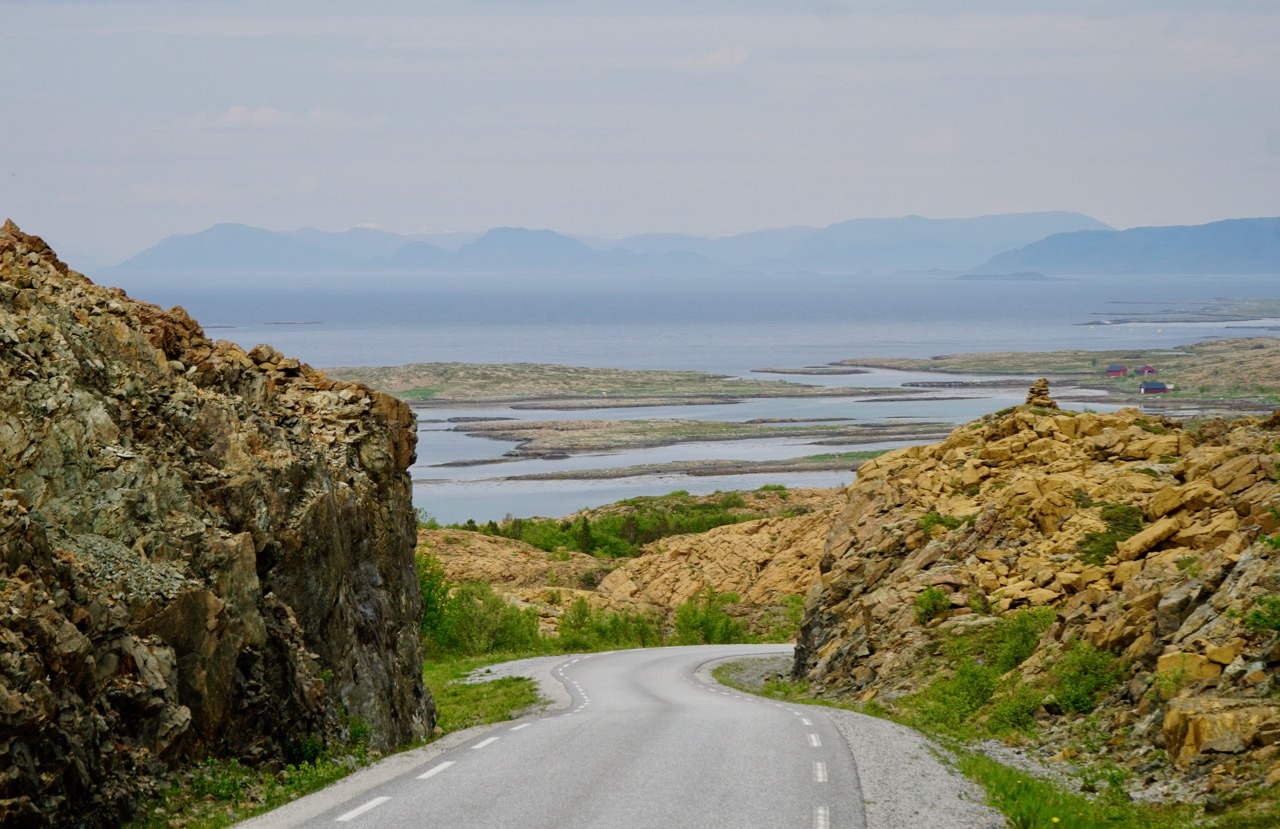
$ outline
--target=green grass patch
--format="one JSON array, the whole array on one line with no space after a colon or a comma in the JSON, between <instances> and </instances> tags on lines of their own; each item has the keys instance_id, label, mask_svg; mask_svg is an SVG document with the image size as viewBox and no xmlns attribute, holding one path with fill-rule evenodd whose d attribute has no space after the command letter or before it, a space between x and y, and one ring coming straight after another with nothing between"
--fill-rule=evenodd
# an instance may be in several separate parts
<instances>
[{"instance_id":1,"label":"green grass patch","mask_svg":"<svg viewBox=\"0 0 1280 829\"><path fill-rule=\"evenodd\" d=\"M935 512L928 512L917 520L917 527L927 534L931 532L934 527L941 526L948 530L953 530L965 524L975 522L977 514L966 516L945 516Z\"/></svg>"},{"instance_id":2,"label":"green grass patch","mask_svg":"<svg viewBox=\"0 0 1280 829\"><path fill-rule=\"evenodd\" d=\"M516 654L490 654L484 657L455 659L439 662L428 662L424 667L423 676L434 697L438 711L438 725L445 734L474 726L510 720L541 702L535 681L525 677L508 677L480 682L465 682L466 678L473 672L495 663L532 654L520 653Z\"/></svg>"},{"instance_id":3,"label":"green grass patch","mask_svg":"<svg viewBox=\"0 0 1280 829\"><path fill-rule=\"evenodd\" d=\"M1107 525L1107 530L1088 532L1077 545L1077 556L1086 563L1097 565L1103 564L1109 556L1115 553L1119 542L1126 540L1139 532L1143 524L1143 513L1138 507L1106 503L1101 505L1100 516Z\"/></svg>"}]
</instances>

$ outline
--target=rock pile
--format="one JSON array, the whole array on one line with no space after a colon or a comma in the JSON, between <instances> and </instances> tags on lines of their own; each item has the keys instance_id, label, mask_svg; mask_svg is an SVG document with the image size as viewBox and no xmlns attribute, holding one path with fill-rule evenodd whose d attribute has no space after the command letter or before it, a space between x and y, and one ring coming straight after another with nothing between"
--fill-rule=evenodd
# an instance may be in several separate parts
<instances>
[{"instance_id":1,"label":"rock pile","mask_svg":"<svg viewBox=\"0 0 1280 829\"><path fill-rule=\"evenodd\" d=\"M1033 383L1029 390L1026 398L1025 405L1058 410L1058 404L1049 395L1049 381L1045 378L1040 378Z\"/></svg>"},{"instance_id":2,"label":"rock pile","mask_svg":"<svg viewBox=\"0 0 1280 829\"><path fill-rule=\"evenodd\" d=\"M390 749L431 729L435 710L421 681L420 598L413 565L414 523L407 470L415 451L415 423L406 405L360 385L337 383L264 345L247 352L230 343L210 341L180 307L166 312L95 284L67 268L40 239L20 232L10 221L0 231L0 744L0 825L110 826L126 816L175 764L209 755L235 756L253 764L295 760L302 741L331 741L357 721L368 726L375 748Z\"/></svg>"},{"instance_id":3,"label":"rock pile","mask_svg":"<svg viewBox=\"0 0 1280 829\"><path fill-rule=\"evenodd\" d=\"M991 624L993 613L1036 607L1051 608L1057 618L1016 673L1033 683L1074 640L1121 655L1128 671L1095 712L1114 752L1135 772L1135 783L1158 787L1161 779L1178 781L1185 797L1264 778L1280 779L1280 641L1266 626L1245 621L1272 600L1280 623L1280 483L1280 417L1210 423L1197 433L1131 408L1111 414L1046 412L1046 389L1038 383L1024 406L968 424L939 444L893 451L863 465L825 544L819 582L810 592L796 654L795 674L834 689L888 702L922 687L931 678L916 670L920 654L942 639ZM949 608L923 626L915 613L915 599L931 587L945 595ZM1068 729L1041 710L1048 749L1065 752ZM1134 525L1099 549L1116 514L1127 514Z\"/></svg>"}]
</instances>

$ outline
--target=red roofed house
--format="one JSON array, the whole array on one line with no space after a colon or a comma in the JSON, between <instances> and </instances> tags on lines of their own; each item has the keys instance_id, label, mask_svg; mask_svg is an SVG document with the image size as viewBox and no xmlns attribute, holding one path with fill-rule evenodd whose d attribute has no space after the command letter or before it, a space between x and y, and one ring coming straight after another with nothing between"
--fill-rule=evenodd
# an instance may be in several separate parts
<instances>
[{"instance_id":1,"label":"red roofed house","mask_svg":"<svg viewBox=\"0 0 1280 829\"><path fill-rule=\"evenodd\" d=\"M1106 372L1106 376L1111 377L1122 377L1127 376L1128 372L1127 366L1118 364L1108 365Z\"/></svg>"},{"instance_id":2,"label":"red roofed house","mask_svg":"<svg viewBox=\"0 0 1280 829\"><path fill-rule=\"evenodd\" d=\"M1149 365L1144 365L1135 372L1139 376L1152 376L1158 373L1157 369Z\"/></svg>"}]
</instances>

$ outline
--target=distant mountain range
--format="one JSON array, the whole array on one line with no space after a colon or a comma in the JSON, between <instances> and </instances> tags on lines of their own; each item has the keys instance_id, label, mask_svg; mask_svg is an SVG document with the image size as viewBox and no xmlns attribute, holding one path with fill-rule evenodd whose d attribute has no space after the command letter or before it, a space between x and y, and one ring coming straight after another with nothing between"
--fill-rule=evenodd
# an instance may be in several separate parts
<instances>
[{"instance_id":1,"label":"distant mountain range","mask_svg":"<svg viewBox=\"0 0 1280 829\"><path fill-rule=\"evenodd\" d=\"M710 239L678 234L651 234L615 240L571 236L548 230L497 228L469 237L451 236L449 248L433 239L359 228L336 233L315 230L271 231L240 224L219 224L199 233L169 237L118 266L127 271L219 270L232 271L340 268L387 270L570 270L746 268L756 270L813 270L839 272L938 269L962 270L1003 251L1061 232L1110 228L1086 215L1066 212L1040 212L958 219L930 219L914 216L891 219L857 219L824 227L788 227Z\"/></svg>"},{"instance_id":2,"label":"distant mountain range","mask_svg":"<svg viewBox=\"0 0 1280 829\"><path fill-rule=\"evenodd\" d=\"M134 273L215 270L227 273L272 270L357 270L397 272L471 270L496 271L726 270L766 272L811 271L838 273L937 270L991 274L1034 271L1045 273L1280 273L1280 219L1240 219L1192 227L1141 228L1119 232L1087 216L1068 212L1035 212L953 219L931 219L915 216L887 219L856 219L821 228L788 227L717 238L672 234L650 234L615 240L571 236L548 230L497 227L481 234L403 235L359 227L338 233L310 229L282 232L235 224L220 224L196 234L169 237L111 270Z\"/></svg>"},{"instance_id":3,"label":"distant mountain range","mask_svg":"<svg viewBox=\"0 0 1280 829\"><path fill-rule=\"evenodd\" d=\"M985 272L1037 271L1050 274L1280 274L1280 218L1229 219L1197 226L1147 227L1124 230L1090 230L1055 234L1022 247L999 254L980 267Z\"/></svg>"}]
</instances>

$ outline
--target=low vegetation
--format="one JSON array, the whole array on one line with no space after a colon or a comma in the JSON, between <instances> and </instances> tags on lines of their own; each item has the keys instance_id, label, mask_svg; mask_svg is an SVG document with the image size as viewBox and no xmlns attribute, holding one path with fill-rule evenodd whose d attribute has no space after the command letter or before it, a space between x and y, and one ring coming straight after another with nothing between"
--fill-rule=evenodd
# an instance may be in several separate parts
<instances>
[{"instance_id":1,"label":"low vegetation","mask_svg":"<svg viewBox=\"0 0 1280 829\"><path fill-rule=\"evenodd\" d=\"M1090 708L1118 677L1119 659L1083 644L1070 645L1047 674L1043 687L1002 681L1000 669L1019 666L1035 652L1041 634L1052 624L1054 614L1043 609L1012 614L989 627L942 643L943 652L960 661L951 676L934 680L920 694L897 701L891 709L874 700L863 703L846 698L815 696L808 681L772 677L754 681L745 678L734 662L713 670L716 680L741 690L784 701L841 708L922 728L949 749L958 770L984 788L989 804L1005 815L1013 829L1150 829L1259 829L1280 825L1280 785L1243 790L1224 798L1220 813L1206 814L1197 804L1167 805L1136 803L1123 791L1127 771L1105 761L1081 770L1080 791L1009 766L965 745L974 737L1000 735L1017 741L1018 733L1037 728L1037 717L1051 716L1052 697L1081 709ZM1076 715L1082 749L1095 748L1106 739L1092 717Z\"/></svg>"},{"instance_id":2,"label":"low vegetation","mask_svg":"<svg viewBox=\"0 0 1280 829\"><path fill-rule=\"evenodd\" d=\"M1105 530L1086 533L1079 543L1077 549L1077 556L1086 563L1097 565L1104 563L1109 556L1115 554L1118 544L1138 533L1143 527L1143 513L1138 507L1112 504L1102 504L1099 517L1108 525Z\"/></svg>"},{"instance_id":3,"label":"low vegetation","mask_svg":"<svg viewBox=\"0 0 1280 829\"><path fill-rule=\"evenodd\" d=\"M691 496L687 491L678 490L663 496L643 496L620 501L609 510L580 515L575 519L511 518L479 525L471 521L454 527L519 540L545 551L569 550L604 557L635 556L645 544L673 535L703 532L721 526L765 517L771 512L756 504L749 504L742 493L732 492L706 497Z\"/></svg>"}]
</instances>

